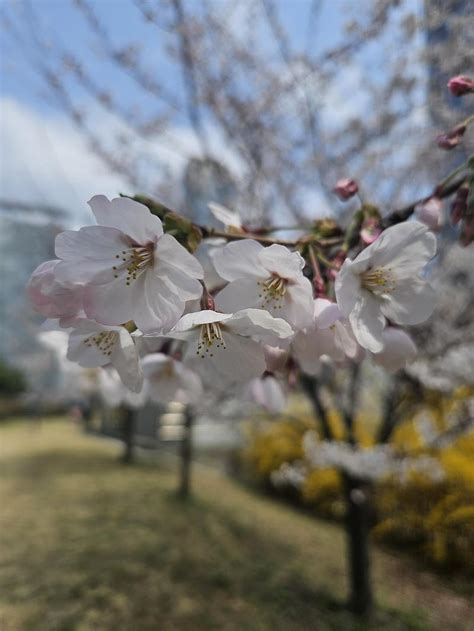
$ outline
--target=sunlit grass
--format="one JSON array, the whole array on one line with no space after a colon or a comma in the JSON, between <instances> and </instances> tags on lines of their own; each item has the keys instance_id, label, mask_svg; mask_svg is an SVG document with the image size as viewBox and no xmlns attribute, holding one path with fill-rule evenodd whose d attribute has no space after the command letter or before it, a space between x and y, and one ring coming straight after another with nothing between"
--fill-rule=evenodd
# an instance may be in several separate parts
<instances>
[{"instance_id":1,"label":"sunlit grass","mask_svg":"<svg viewBox=\"0 0 474 631\"><path fill-rule=\"evenodd\" d=\"M82 435L73 425L58 421L45 423L39 429L25 422L5 425L1 430L1 513L0 626L2 630L195 629L335 629L340 630L369 628L354 623L344 607L345 581L344 537L340 529L253 494L213 472L196 467L194 478L194 498L186 503L175 498L176 474L169 462L123 467L117 461L118 447L114 443ZM381 606L372 628L405 629L445 628L462 629L472 613L465 598L452 594L431 575L421 575L384 553L376 554L375 583Z\"/></svg>"}]
</instances>

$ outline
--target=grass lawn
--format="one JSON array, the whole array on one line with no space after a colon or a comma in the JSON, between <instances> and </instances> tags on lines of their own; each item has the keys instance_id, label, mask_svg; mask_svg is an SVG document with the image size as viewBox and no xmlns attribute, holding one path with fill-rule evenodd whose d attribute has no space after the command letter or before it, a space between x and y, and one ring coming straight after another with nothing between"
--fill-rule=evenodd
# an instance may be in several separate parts
<instances>
[{"instance_id":1,"label":"grass lawn","mask_svg":"<svg viewBox=\"0 0 474 631\"><path fill-rule=\"evenodd\" d=\"M473 629L474 603L447 586L440 578L380 550L374 553L374 582L379 608L371 624L356 623L344 609L345 585L345 540L340 528L296 512L286 506L252 494L214 472L195 467L193 500L185 504L175 497L176 473L170 463L123 466L117 462L118 445L82 434L68 422L48 421L39 429L24 421L1 425L0 536L0 630L170 630L253 630L450 629Z\"/></svg>"}]
</instances>

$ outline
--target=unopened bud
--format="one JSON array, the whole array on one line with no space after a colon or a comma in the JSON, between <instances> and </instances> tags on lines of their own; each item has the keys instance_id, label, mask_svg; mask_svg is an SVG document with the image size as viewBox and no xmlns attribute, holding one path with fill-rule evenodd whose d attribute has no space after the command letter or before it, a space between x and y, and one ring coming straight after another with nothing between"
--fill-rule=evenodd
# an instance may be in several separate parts
<instances>
[{"instance_id":1,"label":"unopened bud","mask_svg":"<svg viewBox=\"0 0 474 631\"><path fill-rule=\"evenodd\" d=\"M368 245L374 242L378 237L381 233L380 221L376 218L370 217L363 221L360 234L362 240L364 244Z\"/></svg>"},{"instance_id":2,"label":"unopened bud","mask_svg":"<svg viewBox=\"0 0 474 631\"><path fill-rule=\"evenodd\" d=\"M474 81L470 78L466 76L460 75L454 77L450 79L447 85L450 91L454 96L458 97L474 92Z\"/></svg>"},{"instance_id":3,"label":"unopened bud","mask_svg":"<svg viewBox=\"0 0 474 631\"><path fill-rule=\"evenodd\" d=\"M439 230L442 224L443 214L442 215L443 205L442 200L438 197L434 196L419 205L415 208L415 214L418 220L428 226L432 230L436 231Z\"/></svg>"},{"instance_id":4,"label":"unopened bud","mask_svg":"<svg viewBox=\"0 0 474 631\"><path fill-rule=\"evenodd\" d=\"M437 145L441 148L447 150L452 150L460 143L463 136L466 130L466 125L460 124L455 127L447 133L438 135L436 138Z\"/></svg>"},{"instance_id":5,"label":"unopened bud","mask_svg":"<svg viewBox=\"0 0 474 631\"><path fill-rule=\"evenodd\" d=\"M354 196L358 192L359 188L357 183L354 179L339 179L334 188L333 191L343 202L347 200Z\"/></svg>"},{"instance_id":6,"label":"unopened bud","mask_svg":"<svg viewBox=\"0 0 474 631\"><path fill-rule=\"evenodd\" d=\"M329 269L327 273L330 280L335 280L336 277L339 270L347 257L347 251L341 250L332 261L334 268Z\"/></svg>"},{"instance_id":7,"label":"unopened bud","mask_svg":"<svg viewBox=\"0 0 474 631\"><path fill-rule=\"evenodd\" d=\"M462 226L461 233L459 241L462 246L465 247L471 244L474 240L474 216L469 216L464 218Z\"/></svg>"}]
</instances>

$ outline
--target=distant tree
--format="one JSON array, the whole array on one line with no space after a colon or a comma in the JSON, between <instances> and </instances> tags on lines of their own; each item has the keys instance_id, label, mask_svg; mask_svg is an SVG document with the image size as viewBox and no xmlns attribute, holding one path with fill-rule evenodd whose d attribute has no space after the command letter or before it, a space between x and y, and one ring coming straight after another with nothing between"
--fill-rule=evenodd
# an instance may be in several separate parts
<instances>
[{"instance_id":1,"label":"distant tree","mask_svg":"<svg viewBox=\"0 0 474 631\"><path fill-rule=\"evenodd\" d=\"M25 377L21 371L13 367L0 358L0 397L9 398L13 398L22 393L27 389L27 383Z\"/></svg>"}]
</instances>

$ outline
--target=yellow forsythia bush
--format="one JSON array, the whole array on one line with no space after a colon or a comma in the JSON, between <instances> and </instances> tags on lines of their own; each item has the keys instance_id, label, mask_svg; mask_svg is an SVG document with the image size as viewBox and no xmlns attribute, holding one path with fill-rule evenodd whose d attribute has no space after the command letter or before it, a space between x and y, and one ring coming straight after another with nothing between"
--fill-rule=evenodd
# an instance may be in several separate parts
<instances>
[{"instance_id":1,"label":"yellow forsythia bush","mask_svg":"<svg viewBox=\"0 0 474 631\"><path fill-rule=\"evenodd\" d=\"M423 446L414 418L402 423L393 436L392 444L407 454L428 453L439 460L445 475L443 479L436 481L418 472L409 473L404 480L387 479L374 486L374 521L373 536L377 540L412 549L433 563L474 574L474 433L461 437L443 449L427 451ZM278 470L283 463L291 463L303 458L302 439L308 429L316 429L312 418L268 422L249 432L248 445L244 452L244 461L255 478L268 484L272 472ZM314 469L307 477L299 490L299 500L306 505L314 507L321 516L342 519L344 507L340 474L334 469ZM438 398L433 397L433 426L441 432L444 420L459 400L440 403ZM357 428L362 443L366 445L371 443L369 424ZM340 419L333 413L331 419L335 429L340 432Z\"/></svg>"}]
</instances>

